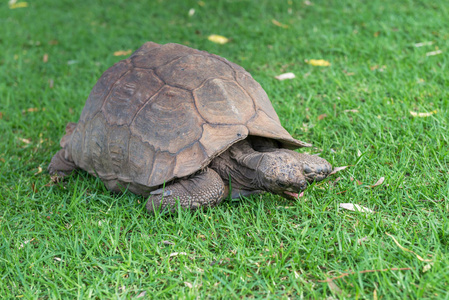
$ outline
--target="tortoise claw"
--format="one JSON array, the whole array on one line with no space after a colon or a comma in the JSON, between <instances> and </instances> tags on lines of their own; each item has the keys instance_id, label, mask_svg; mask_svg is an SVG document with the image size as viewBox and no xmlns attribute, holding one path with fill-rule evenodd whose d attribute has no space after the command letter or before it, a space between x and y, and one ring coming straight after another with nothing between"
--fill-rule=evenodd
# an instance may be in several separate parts
<instances>
[{"instance_id":1,"label":"tortoise claw","mask_svg":"<svg viewBox=\"0 0 449 300\"><path fill-rule=\"evenodd\" d=\"M165 188L162 188L155 190L149 193L152 195L160 195L164 197L172 195L172 191L170 190L166 190Z\"/></svg>"}]
</instances>

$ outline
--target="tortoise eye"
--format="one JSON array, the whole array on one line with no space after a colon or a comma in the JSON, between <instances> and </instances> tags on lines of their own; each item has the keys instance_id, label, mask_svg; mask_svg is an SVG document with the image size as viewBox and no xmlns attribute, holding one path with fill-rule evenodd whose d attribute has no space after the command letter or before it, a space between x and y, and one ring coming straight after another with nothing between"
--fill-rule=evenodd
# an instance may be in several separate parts
<instances>
[{"instance_id":1,"label":"tortoise eye","mask_svg":"<svg viewBox=\"0 0 449 300\"><path fill-rule=\"evenodd\" d=\"M283 182L279 180L277 180L276 182L276 186L277 185L282 188L284 188L288 186Z\"/></svg>"}]
</instances>

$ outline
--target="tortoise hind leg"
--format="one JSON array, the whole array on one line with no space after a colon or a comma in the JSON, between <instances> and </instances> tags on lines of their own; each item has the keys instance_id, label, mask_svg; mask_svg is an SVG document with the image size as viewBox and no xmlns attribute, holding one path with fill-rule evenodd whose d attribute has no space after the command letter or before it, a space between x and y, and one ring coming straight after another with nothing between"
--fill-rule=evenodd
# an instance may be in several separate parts
<instances>
[{"instance_id":1,"label":"tortoise hind leg","mask_svg":"<svg viewBox=\"0 0 449 300\"><path fill-rule=\"evenodd\" d=\"M219 204L227 195L227 190L221 177L213 170L207 167L206 169L190 177L165 186L165 187L151 192L146 207L149 213L153 213L157 210L170 210L171 212L175 212L177 208L177 202L179 201L181 208L195 210L202 206L214 206Z\"/></svg>"},{"instance_id":2,"label":"tortoise hind leg","mask_svg":"<svg viewBox=\"0 0 449 300\"><path fill-rule=\"evenodd\" d=\"M76 165L72 160L68 149L70 144L72 134L76 127L77 123L68 123L66 127L66 134L61 140L59 145L63 148L57 152L53 157L48 167L48 170L51 175L55 175L56 174L60 176L64 176L69 175L72 171L76 169Z\"/></svg>"},{"instance_id":3,"label":"tortoise hind leg","mask_svg":"<svg viewBox=\"0 0 449 300\"><path fill-rule=\"evenodd\" d=\"M56 174L60 176L65 176L69 175L72 171L76 169L76 165L72 162L67 159L65 154L66 150L65 149L61 149L54 155L48 167L48 170L51 175L55 175Z\"/></svg>"}]
</instances>

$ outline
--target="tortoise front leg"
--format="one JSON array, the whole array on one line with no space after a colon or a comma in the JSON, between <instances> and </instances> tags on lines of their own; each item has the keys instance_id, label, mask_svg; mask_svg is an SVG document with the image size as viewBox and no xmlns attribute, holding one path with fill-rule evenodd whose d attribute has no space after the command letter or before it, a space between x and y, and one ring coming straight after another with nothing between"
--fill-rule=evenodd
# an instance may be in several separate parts
<instances>
[{"instance_id":1,"label":"tortoise front leg","mask_svg":"<svg viewBox=\"0 0 449 300\"><path fill-rule=\"evenodd\" d=\"M176 212L178 200L182 209L189 209L194 210L202 206L214 206L219 204L227 195L227 190L221 177L213 169L207 168L190 177L165 186L165 187L151 192L146 207L149 213L154 213L154 211L159 210L163 211L167 209L172 212Z\"/></svg>"}]
</instances>

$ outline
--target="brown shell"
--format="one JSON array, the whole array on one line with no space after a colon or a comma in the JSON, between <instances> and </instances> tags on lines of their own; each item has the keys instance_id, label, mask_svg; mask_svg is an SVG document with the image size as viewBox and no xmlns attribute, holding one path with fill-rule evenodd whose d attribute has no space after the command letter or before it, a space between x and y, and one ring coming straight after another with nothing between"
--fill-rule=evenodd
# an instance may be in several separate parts
<instances>
[{"instance_id":1,"label":"brown shell","mask_svg":"<svg viewBox=\"0 0 449 300\"><path fill-rule=\"evenodd\" d=\"M286 147L292 149L310 145L292 138L290 134L281 126L279 119L264 90L243 68L218 56L177 44L159 45L148 41L127 59L117 63L106 71L97 82L87 100L69 146L72 158L77 166L113 185L119 182L130 183L152 188L174 179L189 175L208 165L212 159L224 151L236 142L252 135L276 139Z\"/></svg>"}]
</instances>

